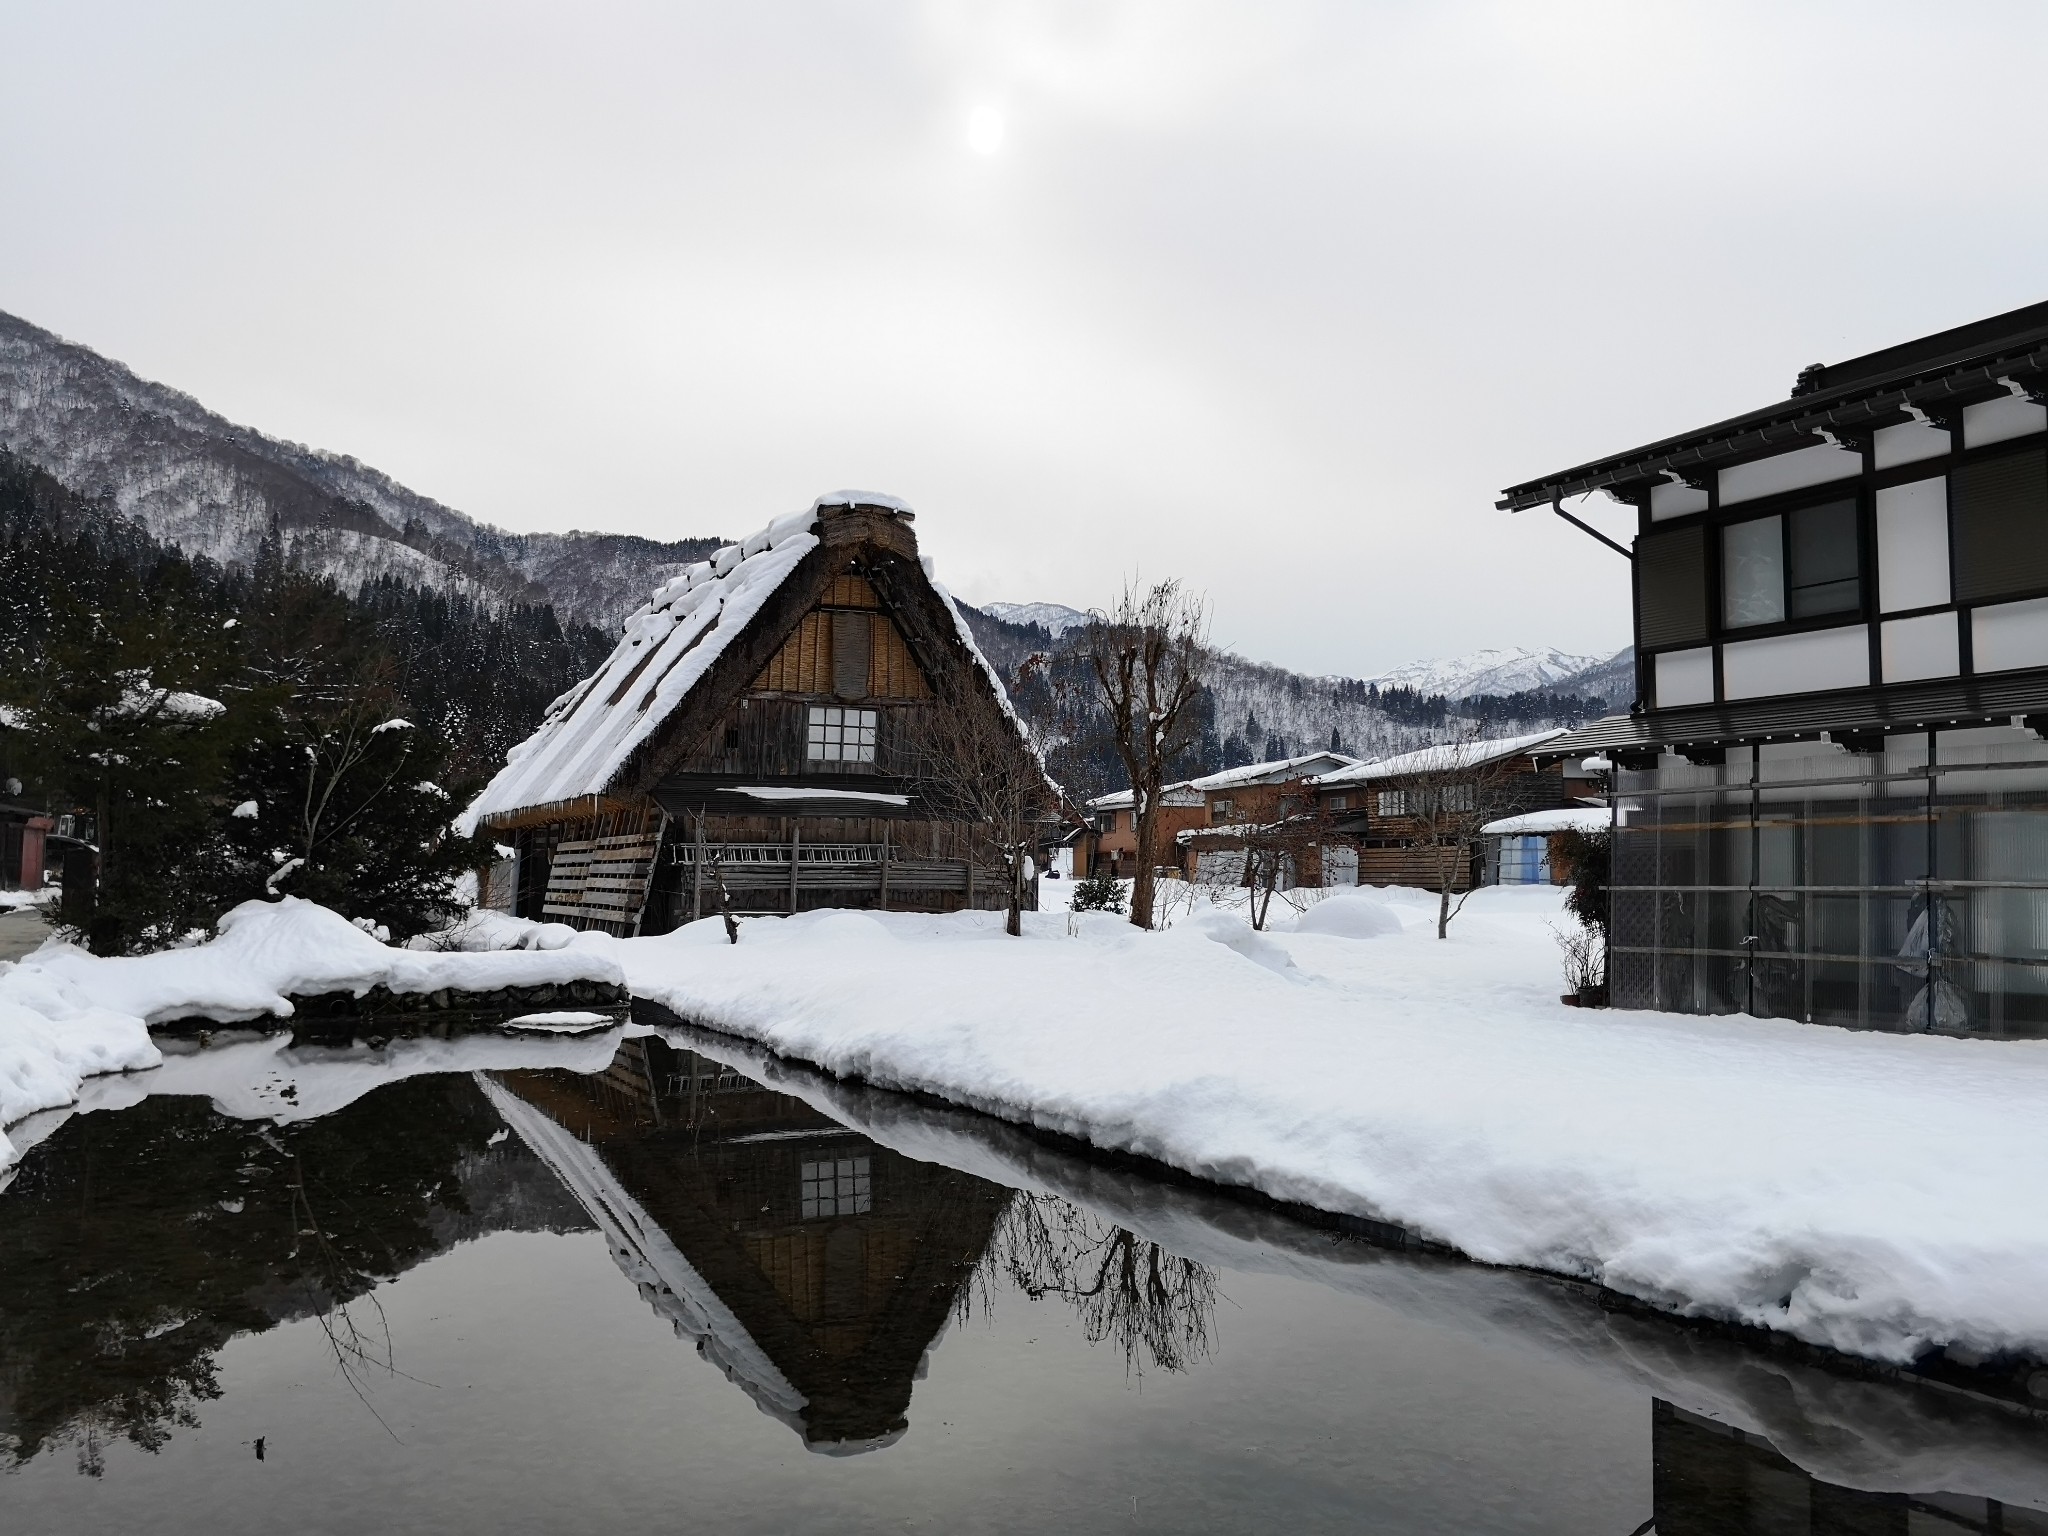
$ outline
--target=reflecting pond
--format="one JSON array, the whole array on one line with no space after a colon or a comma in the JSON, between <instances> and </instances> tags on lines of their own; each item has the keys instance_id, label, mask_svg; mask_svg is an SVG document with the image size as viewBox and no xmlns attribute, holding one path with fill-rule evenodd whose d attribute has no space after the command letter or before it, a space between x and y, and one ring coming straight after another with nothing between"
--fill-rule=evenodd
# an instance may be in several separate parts
<instances>
[{"instance_id":1,"label":"reflecting pond","mask_svg":"<svg viewBox=\"0 0 2048 1536\"><path fill-rule=\"evenodd\" d=\"M2048 1532L2048 1430L2036 1420L1927 1386L1898 1384L1624 1310L1562 1282L1372 1245L1206 1189L1100 1163L982 1117L821 1078L713 1035L610 1030L595 1038L322 1047L249 1039L186 1052L157 1073L102 1084L78 1112L46 1118L0 1205L0 1523L6 1532L837 1530L1769 1533Z\"/></svg>"}]
</instances>

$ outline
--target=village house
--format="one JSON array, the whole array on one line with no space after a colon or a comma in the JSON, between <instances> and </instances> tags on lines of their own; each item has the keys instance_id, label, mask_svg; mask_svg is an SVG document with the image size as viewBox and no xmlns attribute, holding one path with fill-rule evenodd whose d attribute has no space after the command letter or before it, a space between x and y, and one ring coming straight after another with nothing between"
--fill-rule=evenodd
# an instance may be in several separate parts
<instances>
[{"instance_id":1,"label":"village house","mask_svg":"<svg viewBox=\"0 0 2048 1536\"><path fill-rule=\"evenodd\" d=\"M823 906L943 911L1004 908L1010 899L1007 857L970 801L1001 780L1047 820L1030 835L1049 841L1055 794L952 600L920 562L910 509L889 497L849 492L828 496L675 576L626 621L618 648L599 670L556 702L465 814L514 851L487 883L492 901L519 914L622 934L659 932L717 911L721 890L736 913L787 913ZM955 754L976 751L977 785L962 786Z\"/></svg>"},{"instance_id":2,"label":"village house","mask_svg":"<svg viewBox=\"0 0 2048 1536\"><path fill-rule=\"evenodd\" d=\"M1079 879L1093 874L1127 879L1135 873L1137 850L1136 818L1133 791L1126 789L1087 801L1088 824L1074 840L1074 876ZM1206 824L1207 806L1201 793L1186 781L1163 787L1158 822L1161 851L1174 850L1176 836L1183 831Z\"/></svg>"},{"instance_id":3,"label":"village house","mask_svg":"<svg viewBox=\"0 0 2048 1536\"><path fill-rule=\"evenodd\" d=\"M1293 757L1243 765L1187 781L1186 791L1199 798L1200 818L1177 833L1179 870L1183 877L1211 884L1229 884L1245 879L1252 847L1266 848L1279 859L1278 882L1282 887L1357 884L1356 856L1348 840L1326 835L1314 822L1319 803L1311 782L1319 775L1359 767L1359 760L1342 753L1324 751Z\"/></svg>"},{"instance_id":4,"label":"village house","mask_svg":"<svg viewBox=\"0 0 2048 1536\"><path fill-rule=\"evenodd\" d=\"M1616 803L1609 985L1616 1006L1780 1017L1872 1028L1984 1035L2048 1035L2048 334L2046 303L1799 373L1788 397L1749 413L1508 488L1502 508L1565 511L1565 500L1602 491L1635 513L1628 548L1578 523L1632 562L1638 699L1634 708L1549 744L1546 751L1612 774Z\"/></svg>"},{"instance_id":5,"label":"village house","mask_svg":"<svg viewBox=\"0 0 2048 1536\"><path fill-rule=\"evenodd\" d=\"M1334 832L1357 847L1357 883L1438 889L1447 881L1455 891L1485 880L1483 827L1503 816L1573 804L1591 785L1583 778L1568 780L1559 759L1541 760L1539 750L1565 735L1563 729L1512 737L1448 743L1320 773L1311 783L1320 813ZM1454 857L1443 852L1451 844L1458 849Z\"/></svg>"},{"instance_id":6,"label":"village house","mask_svg":"<svg viewBox=\"0 0 2048 1536\"><path fill-rule=\"evenodd\" d=\"M1574 878L1574 867L1563 846L1566 834L1608 831L1611 811L1604 803L1536 811L1509 816L1485 825L1481 830L1485 843L1485 883L1498 885L1567 884Z\"/></svg>"}]
</instances>

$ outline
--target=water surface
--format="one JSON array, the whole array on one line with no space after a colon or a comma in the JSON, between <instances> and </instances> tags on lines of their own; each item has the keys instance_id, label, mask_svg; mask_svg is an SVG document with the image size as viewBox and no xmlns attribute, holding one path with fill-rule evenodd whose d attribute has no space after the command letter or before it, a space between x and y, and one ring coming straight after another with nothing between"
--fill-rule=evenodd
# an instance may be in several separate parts
<instances>
[{"instance_id":1,"label":"water surface","mask_svg":"<svg viewBox=\"0 0 2048 1536\"><path fill-rule=\"evenodd\" d=\"M1947 1394L1827 1369L1601 1305L1559 1282L1370 1247L1204 1191L1085 1161L980 1118L826 1081L713 1037L671 1033L521 1045L526 1064L403 1074L390 1053L330 1050L172 1063L160 1092L48 1127L0 1202L0 1525L12 1532L803 1530L1581 1532L2048 1532L2048 1446L2037 1423Z\"/></svg>"}]
</instances>

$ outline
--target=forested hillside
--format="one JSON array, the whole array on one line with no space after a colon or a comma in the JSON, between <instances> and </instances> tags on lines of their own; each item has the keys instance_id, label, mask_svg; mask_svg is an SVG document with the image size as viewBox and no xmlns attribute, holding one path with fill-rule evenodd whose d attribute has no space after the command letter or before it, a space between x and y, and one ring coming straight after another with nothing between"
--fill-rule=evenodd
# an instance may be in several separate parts
<instances>
[{"instance_id":1,"label":"forested hillside","mask_svg":"<svg viewBox=\"0 0 2048 1536\"><path fill-rule=\"evenodd\" d=\"M247 565L228 569L166 546L104 499L79 496L36 467L0 452L0 779L19 779L23 799L89 816L101 863L96 910L72 916L100 952L161 946L249 896L296 894L319 899L402 935L447 918L454 877L491 857L488 846L450 835L449 820L555 696L588 673L611 648L611 636L584 624L561 625L548 605L481 606L467 595L412 588L386 574L350 592L284 563L277 539L263 541Z\"/></svg>"},{"instance_id":2,"label":"forested hillside","mask_svg":"<svg viewBox=\"0 0 2048 1536\"><path fill-rule=\"evenodd\" d=\"M550 604L566 619L612 628L658 583L723 542L710 536L658 541L626 535L580 532L514 535L468 517L351 458L281 441L225 420L179 391L139 378L130 369L13 316L0 313L0 447L49 472L58 482L135 520L160 542L223 567L248 566L268 539L288 564L330 579L348 591L383 578L463 597L484 608Z\"/></svg>"}]
</instances>

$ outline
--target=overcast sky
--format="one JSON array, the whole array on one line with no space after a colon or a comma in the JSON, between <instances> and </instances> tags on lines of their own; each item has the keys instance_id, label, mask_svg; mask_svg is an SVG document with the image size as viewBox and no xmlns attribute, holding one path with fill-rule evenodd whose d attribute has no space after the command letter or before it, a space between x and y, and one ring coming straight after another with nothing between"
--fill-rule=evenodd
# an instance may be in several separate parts
<instances>
[{"instance_id":1,"label":"overcast sky","mask_svg":"<svg viewBox=\"0 0 2048 1536\"><path fill-rule=\"evenodd\" d=\"M833 487L888 490L917 507L921 541L963 597L1102 604L1129 573L1182 576L1211 595L1216 636L1253 657L1363 676L1413 658L1518 643L1604 653L1627 641L1626 564L1546 514L1493 511L1500 486L1782 398L1798 369L2048 297L2041 97L2048 9L2038 4L1112 4L373 5L0 3L0 304L265 431L351 454L470 514L509 528L739 535Z\"/></svg>"}]
</instances>

